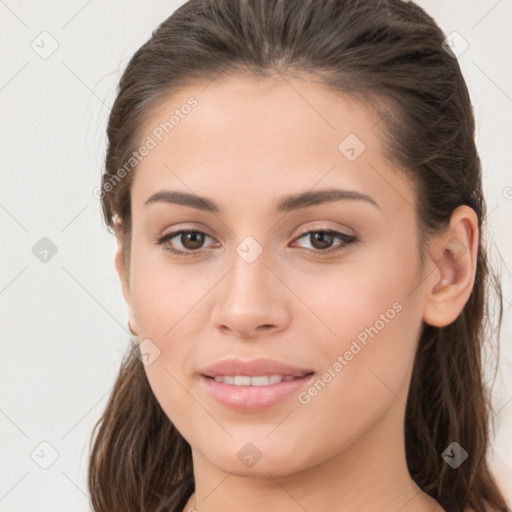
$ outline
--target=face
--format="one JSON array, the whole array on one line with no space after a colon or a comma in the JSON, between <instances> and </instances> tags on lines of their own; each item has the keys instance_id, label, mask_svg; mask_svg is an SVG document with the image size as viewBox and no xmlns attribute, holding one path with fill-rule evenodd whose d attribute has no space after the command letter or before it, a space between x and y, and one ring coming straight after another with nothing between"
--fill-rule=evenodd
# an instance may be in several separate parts
<instances>
[{"instance_id":1,"label":"face","mask_svg":"<svg viewBox=\"0 0 512 512\"><path fill-rule=\"evenodd\" d=\"M155 110L146 124L143 139L151 149L138 165L131 190L133 223L129 281L121 274L132 325L148 352L145 368L153 392L169 418L191 446L194 453L224 471L252 475L284 475L310 468L350 449L394 414L395 429L400 427L424 307L414 188L383 155L379 117L349 97L301 79L259 78L229 78L180 91ZM221 382L204 376L206 367L230 359L250 361L265 358L299 369L310 376L260 386ZM251 375L287 372L264 366ZM173 192L191 195L194 200L179 198ZM235 370L216 373L236 376ZM251 467L250 456L259 460Z\"/></svg>"}]
</instances>

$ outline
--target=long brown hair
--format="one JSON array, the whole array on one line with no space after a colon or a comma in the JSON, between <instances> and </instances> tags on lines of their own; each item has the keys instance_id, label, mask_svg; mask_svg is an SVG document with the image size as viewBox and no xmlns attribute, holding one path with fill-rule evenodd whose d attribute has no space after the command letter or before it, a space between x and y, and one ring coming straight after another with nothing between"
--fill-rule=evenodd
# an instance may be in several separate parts
<instances>
[{"instance_id":1,"label":"long brown hair","mask_svg":"<svg viewBox=\"0 0 512 512\"><path fill-rule=\"evenodd\" d=\"M392 0L192 0L181 6L154 31L150 39L134 54L122 76L107 128L108 146L100 196L107 229L119 228L125 266L129 267L131 234L130 190L136 167L125 167L142 143L142 125L157 105L179 89L202 80L213 80L222 73L258 75L306 73L333 89L348 93L373 106L381 117L380 127L390 158L413 179L417 192L417 207L423 241L446 226L455 207L466 204L476 211L482 231L486 212L482 191L480 163L474 139L474 119L468 91L457 61L444 47L444 34L430 16L412 2ZM493 418L489 391L483 379L482 349L492 341L488 293L495 292L498 306L497 324L501 324L502 302L500 283L488 265L484 240L479 243L475 283L470 298L457 320L443 328L423 325L406 407L405 438L408 469L418 486L443 503L454 497L462 508L508 510L488 466L489 424ZM124 358L110 399L92 434L88 483L95 512L152 512L168 510L181 511L194 487L191 448L161 409L149 385L144 369L130 347ZM455 440L470 454L467 460L455 470L445 463L440 454Z\"/></svg>"}]
</instances>

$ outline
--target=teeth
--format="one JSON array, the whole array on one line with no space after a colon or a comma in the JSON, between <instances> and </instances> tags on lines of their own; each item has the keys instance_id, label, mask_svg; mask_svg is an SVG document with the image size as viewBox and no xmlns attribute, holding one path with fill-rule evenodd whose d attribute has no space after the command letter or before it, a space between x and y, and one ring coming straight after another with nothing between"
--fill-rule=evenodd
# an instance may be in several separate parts
<instances>
[{"instance_id":1,"label":"teeth","mask_svg":"<svg viewBox=\"0 0 512 512\"><path fill-rule=\"evenodd\" d=\"M292 376L273 375L267 376L244 376L240 375L232 376L224 375L226 376L219 376L214 377L215 381L240 386L262 386L266 385L279 383L283 381L288 381L293 380L296 378Z\"/></svg>"}]
</instances>

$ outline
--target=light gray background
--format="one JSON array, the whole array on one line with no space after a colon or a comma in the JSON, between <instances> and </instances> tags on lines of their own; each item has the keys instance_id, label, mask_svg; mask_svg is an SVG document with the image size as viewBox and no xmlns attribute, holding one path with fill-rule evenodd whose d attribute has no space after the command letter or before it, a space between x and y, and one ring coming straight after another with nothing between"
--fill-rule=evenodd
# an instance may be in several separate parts
<instances>
[{"instance_id":1,"label":"light gray background","mask_svg":"<svg viewBox=\"0 0 512 512\"><path fill-rule=\"evenodd\" d=\"M114 266L114 240L102 226L99 201L93 196L103 166L106 119L120 75L132 54L182 1L111 1L85 0L36 2L0 0L1 73L0 78L1 138L0 166L2 174L0 195L1 253L0 293L2 345L0 415L1 443L0 512L88 511L86 472L89 434L107 402L127 340L125 307ZM505 264L502 270L506 308L499 373L492 394L498 416L492 466L512 501L512 425L511 272L512 162L511 145L512 81L510 52L512 47L512 1L422 0L418 3L434 16L447 34L455 31L470 45L459 59L471 93L477 119L478 138L489 208L488 221ZM44 264L31 251L42 237L49 237L59 251ZM42 52L51 50L52 37L59 47L49 58L42 58L31 46ZM51 463L54 449L59 456L47 470L38 465ZM51 36L39 35L46 30Z\"/></svg>"}]
</instances>

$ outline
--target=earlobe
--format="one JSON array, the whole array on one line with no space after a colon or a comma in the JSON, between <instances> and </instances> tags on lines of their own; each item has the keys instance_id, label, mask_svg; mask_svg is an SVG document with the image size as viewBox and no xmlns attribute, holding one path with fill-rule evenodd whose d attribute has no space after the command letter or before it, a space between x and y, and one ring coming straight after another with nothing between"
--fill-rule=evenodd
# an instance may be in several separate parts
<instances>
[{"instance_id":1,"label":"earlobe","mask_svg":"<svg viewBox=\"0 0 512 512\"><path fill-rule=\"evenodd\" d=\"M460 315L470 296L474 284L479 240L478 219L473 209L465 205L457 208L452 214L449 227L444 233L440 234L432 244L430 252L435 269L426 280L426 298L423 319L429 325L443 327L452 323Z\"/></svg>"}]
</instances>

